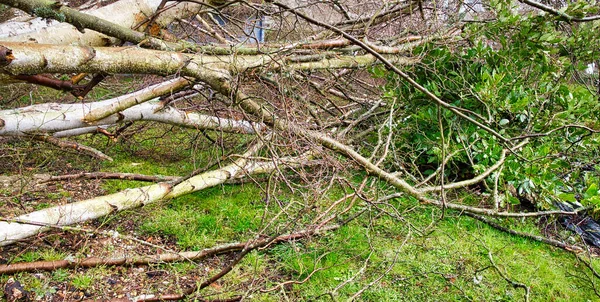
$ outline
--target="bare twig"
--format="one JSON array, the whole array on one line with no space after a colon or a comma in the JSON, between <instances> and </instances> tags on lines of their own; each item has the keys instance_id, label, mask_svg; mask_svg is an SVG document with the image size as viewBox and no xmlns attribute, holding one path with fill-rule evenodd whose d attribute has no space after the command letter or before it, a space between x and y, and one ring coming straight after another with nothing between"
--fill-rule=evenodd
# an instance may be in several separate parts
<instances>
[{"instance_id":1,"label":"bare twig","mask_svg":"<svg viewBox=\"0 0 600 302\"><path fill-rule=\"evenodd\" d=\"M517 137L511 138L511 140L520 140L528 138L538 137L542 137L547 136L553 133L564 129L577 128L585 130L591 133L600 133L600 130L596 130L586 126L582 125L577 125L573 124L575 125L564 125L548 131L544 133L535 133L524 135Z\"/></svg>"},{"instance_id":2,"label":"bare twig","mask_svg":"<svg viewBox=\"0 0 600 302\"><path fill-rule=\"evenodd\" d=\"M504 232L514 235L530 239L541 242L570 251L575 251L579 252L583 251L583 248L576 246L566 244L557 240L527 233L516 231L503 226L495 222L488 218L478 215L466 212L464 214L468 216L476 219Z\"/></svg>"},{"instance_id":3,"label":"bare twig","mask_svg":"<svg viewBox=\"0 0 600 302\"><path fill-rule=\"evenodd\" d=\"M82 173L63 175L56 176L52 176L39 182L39 183L43 183L59 181L82 179L113 179L130 180L152 182L157 182L170 181L180 179L180 177L174 176L153 175L149 175L130 173L106 172L82 172Z\"/></svg>"},{"instance_id":4,"label":"bare twig","mask_svg":"<svg viewBox=\"0 0 600 302\"><path fill-rule=\"evenodd\" d=\"M57 138L52 136L46 135L33 135L32 138L41 141L46 142L59 147L63 149L72 149L76 151L101 160L113 161L113 159L100 151L91 147L83 145L79 143L71 141L63 140Z\"/></svg>"},{"instance_id":5,"label":"bare twig","mask_svg":"<svg viewBox=\"0 0 600 302\"><path fill-rule=\"evenodd\" d=\"M524 299L527 302L529 301L530 293L530 287L522 283L513 280L508 277L505 272L498 267L495 262L492 255L492 253L488 248L488 257L492 266L499 274L499 275L515 288L523 288L525 292Z\"/></svg>"},{"instance_id":6,"label":"bare twig","mask_svg":"<svg viewBox=\"0 0 600 302\"><path fill-rule=\"evenodd\" d=\"M429 98L441 106L449 110L458 116L485 130L505 143L509 142L506 138L496 131L467 115L458 108L445 102L430 91L418 83L407 74L398 68L382 55L368 45L342 30L329 24L319 21L304 14L299 11L279 2L273 1L273 5L277 6L283 9L291 11L294 14L312 24L326 28L341 35L356 45L360 47L383 63L386 67L388 69L400 76L418 90L424 93Z\"/></svg>"},{"instance_id":7,"label":"bare twig","mask_svg":"<svg viewBox=\"0 0 600 302\"><path fill-rule=\"evenodd\" d=\"M487 169L482 173L471 179L466 180L452 183L445 184L442 186L426 187L418 189L421 192L431 192L461 188L468 186L473 185L482 181L499 168L503 165L506 158L506 154L508 150L506 149L502 151L500 159L493 165Z\"/></svg>"},{"instance_id":8,"label":"bare twig","mask_svg":"<svg viewBox=\"0 0 600 302\"><path fill-rule=\"evenodd\" d=\"M302 230L289 234L277 236L269 240L264 238L252 239L248 241L231 243L218 246L197 251L173 253L163 253L155 255L130 256L110 258L104 258L92 257L74 260L41 261L6 264L0 265L0 274L11 274L37 270L50 271L62 268L93 267L105 265L112 266L137 265L146 265L156 263L161 263L174 262L188 260L200 260L214 256L248 249L253 250L257 248L272 244L301 239L310 236L337 229L340 225L329 225L317 229L309 230ZM69 231L76 230L77 228L65 226L57 228ZM104 235L114 236L111 232ZM22 221L15 221L20 223L25 223ZM7 221L13 221L15 220L4 220Z\"/></svg>"},{"instance_id":9,"label":"bare twig","mask_svg":"<svg viewBox=\"0 0 600 302\"><path fill-rule=\"evenodd\" d=\"M529 0L518 0L523 3L539 9L541 10L557 16L567 21L572 22L588 22L596 20L600 20L600 15L592 16L581 18L574 17L570 15L546 5L535 1Z\"/></svg>"}]
</instances>

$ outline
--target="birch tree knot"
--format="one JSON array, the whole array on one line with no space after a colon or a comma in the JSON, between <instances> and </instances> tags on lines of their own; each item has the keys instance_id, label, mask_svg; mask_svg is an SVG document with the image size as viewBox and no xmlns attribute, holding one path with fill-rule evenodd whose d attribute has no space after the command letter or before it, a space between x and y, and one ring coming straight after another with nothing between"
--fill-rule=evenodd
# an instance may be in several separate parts
<instances>
[{"instance_id":1,"label":"birch tree knot","mask_svg":"<svg viewBox=\"0 0 600 302\"><path fill-rule=\"evenodd\" d=\"M6 66L10 64L15 58L12 52L12 50L4 46L0 45L0 66Z\"/></svg>"}]
</instances>

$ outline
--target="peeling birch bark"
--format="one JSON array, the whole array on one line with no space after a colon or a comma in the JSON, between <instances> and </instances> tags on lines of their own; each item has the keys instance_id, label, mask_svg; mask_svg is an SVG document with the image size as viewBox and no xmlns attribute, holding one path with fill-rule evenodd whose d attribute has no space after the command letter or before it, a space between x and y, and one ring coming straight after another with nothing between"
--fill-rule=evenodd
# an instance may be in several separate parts
<instances>
[{"instance_id":1,"label":"peeling birch bark","mask_svg":"<svg viewBox=\"0 0 600 302\"><path fill-rule=\"evenodd\" d=\"M197 79L204 82L223 95L232 97L235 102L246 112L261 119L266 124L278 130L289 131L303 136L327 148L343 155L359 164L369 173L375 174L392 186L424 203L481 214L498 216L513 217L535 216L553 214L575 214L575 212L553 211L526 213L497 212L492 209L479 208L459 204L445 203L431 198L402 179L382 169L361 155L349 146L324 133L306 129L294 123L279 118L239 90L234 90L229 80L231 76L230 71L237 65L232 61L228 64L224 64L228 57L223 55L224 60L218 63L212 60L210 56L190 57L188 61L184 61L185 54L162 52L147 50L131 50L132 54L139 51L150 52L159 57L152 63L139 58L123 57L105 48L84 49L75 47L40 46L50 52L67 52L73 56L72 61L77 61L72 64L68 64L54 53L47 55L42 55L31 48L15 44L10 44L17 50L4 57L0 56L0 60L5 67L1 71L10 73L16 71L63 73L92 70L100 72L130 72L164 74L172 71L178 66L177 72ZM82 57L93 51L96 55L86 60ZM113 66L107 66L106 63L112 61ZM241 66L251 66L244 62ZM167 60L170 55L173 61ZM385 64L391 64L387 59ZM312 66L304 68L315 68Z\"/></svg>"},{"instance_id":2,"label":"peeling birch bark","mask_svg":"<svg viewBox=\"0 0 600 302\"><path fill-rule=\"evenodd\" d=\"M257 151L261 144L256 144L241 158L227 166L195 176L173 187L168 183L162 183L131 189L127 189L120 192L60 206L53 207L16 217L15 220L21 220L61 226L74 224L101 217L112 213L145 205L161 200L173 198L224 183L225 181L234 177L241 172L248 162L247 157ZM5 222L0 222L0 247L36 234L48 228L42 226Z\"/></svg>"},{"instance_id":3,"label":"peeling birch bark","mask_svg":"<svg viewBox=\"0 0 600 302\"><path fill-rule=\"evenodd\" d=\"M130 29L130 27L115 23L107 20L69 7L50 0L0 0L0 3L16 8L20 9L32 15L68 23L72 25L79 31L92 30L106 35L107 39L113 38L154 49L171 50L178 50L185 49L186 45L193 48L196 44L183 41L176 43L170 43L149 35L145 33Z\"/></svg>"},{"instance_id":4,"label":"peeling birch bark","mask_svg":"<svg viewBox=\"0 0 600 302\"><path fill-rule=\"evenodd\" d=\"M94 198L65 205L50 208L17 217L17 219L45 223L43 224L66 225L73 224L104 216L117 211L141 206L145 204L154 202L163 198L167 195L170 189L169 185L165 183L133 189L129 189L113 194ZM0 222L0 246L10 244L18 240L23 239L36 234L46 229L39 226L5 222ZM214 179L219 179L223 177L218 171L212 171L206 175L201 175L201 178L205 176L207 180ZM205 185L210 186L212 183L205 182ZM202 182L199 178L198 181Z\"/></svg>"},{"instance_id":5,"label":"peeling birch bark","mask_svg":"<svg viewBox=\"0 0 600 302\"><path fill-rule=\"evenodd\" d=\"M93 127L76 128L76 129L60 131L52 133L52 136L57 138L70 137L86 134L93 133L98 133L98 130L103 129L105 129L114 125L110 124L112 125L91 126Z\"/></svg>"}]
</instances>

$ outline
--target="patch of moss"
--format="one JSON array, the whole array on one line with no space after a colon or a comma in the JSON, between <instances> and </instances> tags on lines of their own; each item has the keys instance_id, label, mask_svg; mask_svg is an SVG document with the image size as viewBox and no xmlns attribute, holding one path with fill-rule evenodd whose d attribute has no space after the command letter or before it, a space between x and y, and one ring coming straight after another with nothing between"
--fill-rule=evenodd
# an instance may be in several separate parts
<instances>
[{"instance_id":1,"label":"patch of moss","mask_svg":"<svg viewBox=\"0 0 600 302\"><path fill-rule=\"evenodd\" d=\"M62 13L54 9L46 7L38 7L33 9L33 14L38 17L48 19L52 19L56 20L60 22L65 22L66 20L66 16Z\"/></svg>"}]
</instances>

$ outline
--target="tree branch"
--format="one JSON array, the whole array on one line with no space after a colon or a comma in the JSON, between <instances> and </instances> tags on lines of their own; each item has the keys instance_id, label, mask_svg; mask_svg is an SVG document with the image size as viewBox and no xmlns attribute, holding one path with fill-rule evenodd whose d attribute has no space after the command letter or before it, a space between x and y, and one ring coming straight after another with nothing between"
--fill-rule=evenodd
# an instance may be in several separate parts
<instances>
[{"instance_id":1,"label":"tree branch","mask_svg":"<svg viewBox=\"0 0 600 302\"><path fill-rule=\"evenodd\" d=\"M4 264L0 265L0 274L13 274L21 272L40 271L53 271L62 268L76 268L83 267L87 268L101 266L147 265L152 264L194 260L198 261L210 257L233 252L240 251L247 247L252 250L268 245L301 239L325 232L335 230L341 226L337 225L329 225L320 228L303 230L288 234L277 236L272 240L268 240L268 238L259 238L251 239L245 242L235 242L201 250L175 253L163 253L156 255L128 256L123 257L109 258L88 257L83 259L71 260L41 261ZM28 224L28 222L19 220L13 220L1 218L2 221L17 223ZM69 227L61 227L66 231L70 231Z\"/></svg>"},{"instance_id":2,"label":"tree branch","mask_svg":"<svg viewBox=\"0 0 600 302\"><path fill-rule=\"evenodd\" d=\"M88 146L86 146L76 142L63 140L47 135L33 135L32 137L33 139L49 143L63 149L72 149L92 157L102 160L113 161L113 159L96 149Z\"/></svg>"},{"instance_id":3,"label":"tree branch","mask_svg":"<svg viewBox=\"0 0 600 302\"><path fill-rule=\"evenodd\" d=\"M535 1L529 0L519 0L519 2L526 4L559 17L569 22L588 22L596 20L600 20L600 15L596 16L590 16L582 18L573 17L565 13L546 5Z\"/></svg>"},{"instance_id":4,"label":"tree branch","mask_svg":"<svg viewBox=\"0 0 600 302\"><path fill-rule=\"evenodd\" d=\"M41 184L51 182L63 181L67 180L88 179L109 179L132 180L137 181L156 182L160 182L171 181L179 179L181 177L173 176L153 175L149 175L130 173L102 172L83 172L83 173L63 175L56 176L52 176L39 182Z\"/></svg>"},{"instance_id":5,"label":"tree branch","mask_svg":"<svg viewBox=\"0 0 600 302\"><path fill-rule=\"evenodd\" d=\"M384 64L388 70L392 71L401 77L436 103L475 125L485 130L505 143L508 143L508 140L496 131L476 120L466 115L459 109L454 106L447 103L442 100L423 86L419 84L407 74L399 69L382 55L372 48L358 39L342 30L323 22L314 19L296 10L291 8L284 4L278 2L272 1L271 4L290 11L310 23L316 25L326 28L343 36L354 44L359 46Z\"/></svg>"}]
</instances>

